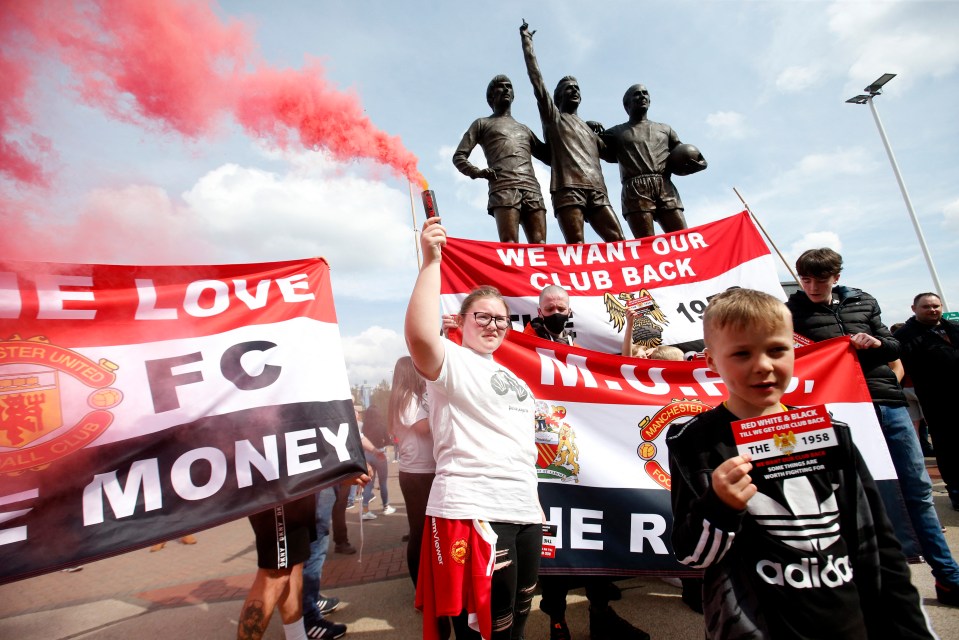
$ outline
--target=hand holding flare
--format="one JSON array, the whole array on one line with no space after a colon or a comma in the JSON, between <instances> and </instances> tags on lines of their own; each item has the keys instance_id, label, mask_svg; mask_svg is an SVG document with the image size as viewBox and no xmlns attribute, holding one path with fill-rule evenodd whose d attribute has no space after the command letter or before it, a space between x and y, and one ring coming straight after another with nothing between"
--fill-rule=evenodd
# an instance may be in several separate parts
<instances>
[{"instance_id":1,"label":"hand holding flare","mask_svg":"<svg viewBox=\"0 0 959 640\"><path fill-rule=\"evenodd\" d=\"M427 219L424 224L420 239L421 246L424 257L424 266L432 262L441 260L442 254L442 246L446 244L447 240L447 234L445 228L440 224L441 218L438 216Z\"/></svg>"}]
</instances>

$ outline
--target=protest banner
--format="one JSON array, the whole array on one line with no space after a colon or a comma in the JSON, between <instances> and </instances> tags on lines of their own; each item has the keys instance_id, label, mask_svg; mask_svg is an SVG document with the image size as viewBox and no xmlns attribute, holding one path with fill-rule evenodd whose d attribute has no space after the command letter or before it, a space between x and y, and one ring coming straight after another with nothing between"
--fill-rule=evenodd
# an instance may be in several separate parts
<instances>
[{"instance_id":1,"label":"protest banner","mask_svg":"<svg viewBox=\"0 0 959 640\"><path fill-rule=\"evenodd\" d=\"M204 266L126 266L0 262L0 584L147 546L267 509L366 470L342 354L326 261L317 259L259 264Z\"/></svg>"},{"instance_id":2,"label":"protest banner","mask_svg":"<svg viewBox=\"0 0 959 640\"><path fill-rule=\"evenodd\" d=\"M556 527L557 536L544 539L543 573L621 574L689 574L672 556L669 464L665 438L668 428L720 404L727 396L723 383L702 361L680 362L629 358L573 347L512 331L493 358L528 383L537 401L535 430L540 499L548 524ZM850 424L855 441L877 482L894 485L896 476L859 364L847 336L810 345L796 351L795 373L783 402L795 407L825 406L835 420Z\"/></svg>"},{"instance_id":3,"label":"protest banner","mask_svg":"<svg viewBox=\"0 0 959 640\"><path fill-rule=\"evenodd\" d=\"M451 238L443 249L441 303L443 313L458 313L463 298L476 286L488 283L498 287L510 306L514 328L521 330L536 313L539 293L545 285L556 285L568 290L573 316L568 328L580 346L598 351L619 353L622 343L626 309L630 300L647 297L642 318L634 326L634 342L648 346L686 343L702 339L702 314L710 297L734 286L757 289L785 300L772 256L746 211L733 216L688 229L646 238L608 243L573 245L538 245L506 244Z\"/></svg>"}]
</instances>

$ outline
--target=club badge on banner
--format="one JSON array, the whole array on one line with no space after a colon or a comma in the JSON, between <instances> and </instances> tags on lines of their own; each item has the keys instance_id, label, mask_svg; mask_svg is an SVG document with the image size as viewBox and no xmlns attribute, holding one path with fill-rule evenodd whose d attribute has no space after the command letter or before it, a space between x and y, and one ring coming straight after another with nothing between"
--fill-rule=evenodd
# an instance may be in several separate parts
<instances>
[{"instance_id":1,"label":"club badge on banner","mask_svg":"<svg viewBox=\"0 0 959 640\"><path fill-rule=\"evenodd\" d=\"M479 284L494 284L508 300L515 328L521 330L536 313L539 293L546 285L557 285L569 291L573 316L568 326L580 346L599 351L618 353L622 345L626 307L637 305L642 316L634 325L633 342L647 346L686 343L702 339L702 315L710 297L734 286L757 289L785 300L772 256L746 211L730 217L681 231L636 240L582 245L538 245L506 244L451 238L443 249L441 303L443 313L457 313L465 296Z\"/></svg>"},{"instance_id":2,"label":"club badge on banner","mask_svg":"<svg viewBox=\"0 0 959 640\"><path fill-rule=\"evenodd\" d=\"M142 547L246 516L365 470L340 343L326 261L314 259L260 264L204 266L127 266L0 262L0 584Z\"/></svg>"},{"instance_id":3,"label":"club badge on banner","mask_svg":"<svg viewBox=\"0 0 959 640\"><path fill-rule=\"evenodd\" d=\"M628 358L555 343L512 330L493 358L527 382L537 400L535 432L540 498L548 523L556 528L556 536L545 538L543 566L544 573L632 574L689 572L672 557L669 465L665 437L668 429L720 404L727 396L722 381L705 367L705 361L679 362ZM850 424L855 441L877 481L892 482L896 477L859 364L848 338L838 338L798 349L794 376L783 402L800 408L824 405L834 419ZM807 453L795 452L789 438L769 439L769 447L780 447L778 463L787 465Z\"/></svg>"}]
</instances>

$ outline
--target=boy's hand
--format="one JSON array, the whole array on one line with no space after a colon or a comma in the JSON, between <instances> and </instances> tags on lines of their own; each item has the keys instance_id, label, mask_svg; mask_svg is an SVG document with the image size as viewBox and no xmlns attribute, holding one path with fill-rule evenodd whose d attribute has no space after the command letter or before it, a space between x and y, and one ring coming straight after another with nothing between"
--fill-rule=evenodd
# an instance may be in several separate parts
<instances>
[{"instance_id":1,"label":"boy's hand","mask_svg":"<svg viewBox=\"0 0 959 640\"><path fill-rule=\"evenodd\" d=\"M747 473L752 469L751 456L743 455L728 459L712 472L712 482L715 493L724 504L738 511L744 510L749 500L758 490Z\"/></svg>"}]
</instances>

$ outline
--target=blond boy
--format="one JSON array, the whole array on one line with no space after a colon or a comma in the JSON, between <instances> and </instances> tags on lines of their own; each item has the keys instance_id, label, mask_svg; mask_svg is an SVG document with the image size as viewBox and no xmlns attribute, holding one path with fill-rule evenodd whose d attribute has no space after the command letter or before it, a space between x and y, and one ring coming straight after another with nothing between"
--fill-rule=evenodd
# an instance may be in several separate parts
<instances>
[{"instance_id":1,"label":"blond boy","mask_svg":"<svg viewBox=\"0 0 959 640\"><path fill-rule=\"evenodd\" d=\"M732 426L736 421L767 416L788 410L780 401L793 375L794 356L791 317L784 304L766 293L745 289L733 289L713 298L704 316L707 367L721 376L728 392L728 401L682 425L674 425L667 435L672 479L673 551L682 564L704 570L703 604L706 638L932 638L908 569L886 517L876 487L844 424L833 422L836 440L831 465L824 470L787 478L767 479L753 471L751 457L738 454Z\"/></svg>"}]
</instances>

